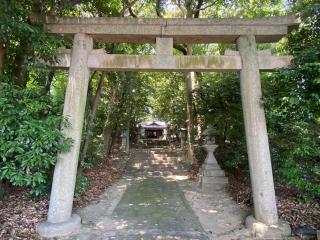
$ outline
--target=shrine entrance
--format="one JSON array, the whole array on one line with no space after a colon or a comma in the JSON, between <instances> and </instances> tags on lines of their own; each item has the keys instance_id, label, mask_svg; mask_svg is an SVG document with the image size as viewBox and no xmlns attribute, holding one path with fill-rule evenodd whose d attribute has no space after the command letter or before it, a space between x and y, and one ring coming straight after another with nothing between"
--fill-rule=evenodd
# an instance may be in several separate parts
<instances>
[{"instance_id":1,"label":"shrine entrance","mask_svg":"<svg viewBox=\"0 0 320 240\"><path fill-rule=\"evenodd\" d=\"M69 75L65 99L63 115L69 119L71 126L63 129L66 136L75 140L69 152L59 154L59 159L55 167L47 222L39 224L36 228L40 235L47 237L59 236L68 234L80 227L81 220L79 216L72 213L72 208L82 130L90 70L117 71L174 71L191 72L236 71L240 72L240 84L248 154L254 205L254 217L248 218L247 225L255 232L268 231L268 226L279 226L268 139L264 109L260 101L262 94L261 90L260 71L268 71L289 66L291 56L273 56L269 50L257 51L257 43L269 43L278 41L300 23L295 17L285 16L283 17L273 17L249 20L243 19L141 19L123 18L99 18L47 17L40 19L48 32L73 38L73 46L71 50L66 49L61 51L59 62L52 67L69 69ZM236 44L238 51L227 50L223 56L198 55L194 56L173 56L173 44L198 44L200 43L228 43ZM156 43L156 55L128 55L108 54L102 49L93 49L93 41L115 43Z\"/></svg>"}]
</instances>

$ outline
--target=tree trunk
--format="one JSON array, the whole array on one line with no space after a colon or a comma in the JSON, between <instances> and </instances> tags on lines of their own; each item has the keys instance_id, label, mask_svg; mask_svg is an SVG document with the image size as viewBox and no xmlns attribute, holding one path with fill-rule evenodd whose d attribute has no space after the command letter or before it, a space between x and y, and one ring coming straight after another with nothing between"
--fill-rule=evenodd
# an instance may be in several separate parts
<instances>
[{"instance_id":1,"label":"tree trunk","mask_svg":"<svg viewBox=\"0 0 320 240\"><path fill-rule=\"evenodd\" d=\"M111 141L111 135L112 129L108 127L106 127L103 129L103 133L104 149L107 159L105 160L108 160L109 150L110 145Z\"/></svg>"},{"instance_id":2,"label":"tree trunk","mask_svg":"<svg viewBox=\"0 0 320 240\"><path fill-rule=\"evenodd\" d=\"M27 83L26 72L25 68L24 67L25 54L25 49L29 48L28 47L28 44L26 40L22 40L20 46L21 51L16 54L18 55L16 55L12 69L12 74L15 78L15 84L19 85L20 86L25 87Z\"/></svg>"},{"instance_id":3,"label":"tree trunk","mask_svg":"<svg viewBox=\"0 0 320 240\"><path fill-rule=\"evenodd\" d=\"M198 141L200 141L202 137L202 119L200 115L198 113L197 115L197 137Z\"/></svg>"},{"instance_id":4,"label":"tree trunk","mask_svg":"<svg viewBox=\"0 0 320 240\"><path fill-rule=\"evenodd\" d=\"M49 72L47 81L44 87L44 92L45 94L49 94L51 89L51 85L55 74L55 70L51 69L53 70L49 70L51 71Z\"/></svg>"},{"instance_id":5,"label":"tree trunk","mask_svg":"<svg viewBox=\"0 0 320 240\"><path fill-rule=\"evenodd\" d=\"M10 188L8 187L10 186L8 182L1 182L0 180L0 200L2 200L8 192Z\"/></svg>"},{"instance_id":6,"label":"tree trunk","mask_svg":"<svg viewBox=\"0 0 320 240\"><path fill-rule=\"evenodd\" d=\"M117 138L117 134L113 133L112 135L111 133L111 140L109 146L107 154L108 152L108 156L111 152L111 150L115 143Z\"/></svg>"},{"instance_id":7,"label":"tree trunk","mask_svg":"<svg viewBox=\"0 0 320 240\"><path fill-rule=\"evenodd\" d=\"M3 45L0 42L0 77L3 74L4 68L5 49ZM4 196L6 192L6 184L0 181L0 200L3 199ZM1 79L0 81L0 91L1 91L3 87L2 84Z\"/></svg>"},{"instance_id":8,"label":"tree trunk","mask_svg":"<svg viewBox=\"0 0 320 240\"><path fill-rule=\"evenodd\" d=\"M193 127L194 123L193 114L193 99L192 92L195 85L195 73L193 72L189 72L186 77L185 82L186 103L187 113L187 151L188 159L193 162ZM193 46L189 45L187 47L187 51L188 55L192 55L192 47Z\"/></svg>"},{"instance_id":9,"label":"tree trunk","mask_svg":"<svg viewBox=\"0 0 320 240\"><path fill-rule=\"evenodd\" d=\"M193 144L193 131L194 119L193 117L194 113L193 98L192 94L194 89L196 85L196 77L194 72L189 72L186 78L186 90L187 112L187 142L188 140L187 147L187 156L189 160L194 161ZM186 0L185 2L186 14L186 18L198 18L200 15L200 11L203 4L203 0L198 0L196 5L196 9L193 9L193 1L191 0ZM192 55L192 45L188 43L187 48L187 55Z\"/></svg>"},{"instance_id":10,"label":"tree trunk","mask_svg":"<svg viewBox=\"0 0 320 240\"><path fill-rule=\"evenodd\" d=\"M4 64L5 52L5 48L0 42L0 75L3 74L4 68Z\"/></svg>"},{"instance_id":11,"label":"tree trunk","mask_svg":"<svg viewBox=\"0 0 320 240\"><path fill-rule=\"evenodd\" d=\"M98 85L95 96L91 104L91 112L87 125L87 131L83 147L81 156L80 163L84 162L87 153L89 148L89 144L90 136L88 133L95 118L98 104L100 99L104 84L104 81L106 74L105 72L102 72L100 77Z\"/></svg>"},{"instance_id":12,"label":"tree trunk","mask_svg":"<svg viewBox=\"0 0 320 240\"><path fill-rule=\"evenodd\" d=\"M106 154L106 157L108 157L109 151L109 147L112 131L112 127L111 129L109 125L110 117L110 111L108 111L108 114L107 114L103 130L103 136L104 146L104 150ZM116 88L113 89L111 94L109 103L110 105L114 105L115 103L117 92Z\"/></svg>"},{"instance_id":13,"label":"tree trunk","mask_svg":"<svg viewBox=\"0 0 320 240\"><path fill-rule=\"evenodd\" d=\"M5 50L4 46L0 43L0 77L3 74L4 70L4 64L5 54ZM2 83L0 80L0 90L1 92L3 85L2 87Z\"/></svg>"}]
</instances>

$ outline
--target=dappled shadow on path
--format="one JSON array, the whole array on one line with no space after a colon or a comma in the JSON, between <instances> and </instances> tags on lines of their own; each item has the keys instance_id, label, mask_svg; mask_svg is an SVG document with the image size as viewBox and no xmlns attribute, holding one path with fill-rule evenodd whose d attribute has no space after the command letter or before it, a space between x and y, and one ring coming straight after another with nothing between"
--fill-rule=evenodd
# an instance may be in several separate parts
<instances>
[{"instance_id":1,"label":"dappled shadow on path","mask_svg":"<svg viewBox=\"0 0 320 240\"><path fill-rule=\"evenodd\" d=\"M160 149L140 149L133 152L127 167L125 176L109 188L101 197L100 201L78 211L83 220L82 228L79 234L70 239L210 239L215 239L226 234L230 234L233 230L238 229L241 223L242 215L237 212L235 220L229 221L234 215L222 216L222 212L230 212L238 209L226 205L222 203L223 207L218 205L227 200L228 196L222 194L222 198L211 199L199 192L194 182L188 180L187 173L182 166L182 159L177 152ZM218 216L226 217L228 218L220 222ZM209 220L209 225L204 222Z\"/></svg>"}]
</instances>

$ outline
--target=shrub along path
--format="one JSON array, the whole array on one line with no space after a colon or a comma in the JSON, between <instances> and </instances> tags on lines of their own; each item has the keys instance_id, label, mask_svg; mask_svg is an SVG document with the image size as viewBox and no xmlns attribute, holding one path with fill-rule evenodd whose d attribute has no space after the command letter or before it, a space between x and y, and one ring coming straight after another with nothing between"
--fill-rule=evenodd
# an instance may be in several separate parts
<instances>
[{"instance_id":1,"label":"shrub along path","mask_svg":"<svg viewBox=\"0 0 320 240\"><path fill-rule=\"evenodd\" d=\"M38 201L32 201L28 193L30 189L11 188L11 192L0 201L0 240L23 239L29 239L36 240L41 239L34 228L37 223L45 220L47 216L48 202L48 197L44 197ZM87 169L83 171L83 175L87 177L91 185L82 193L77 195L74 200L74 204L75 208L83 207L97 200L107 187L109 187L114 180L120 178L122 174L124 166L127 160L127 156L119 152L119 146L115 146L112 153L109 157L110 165L106 162L101 163L97 166L91 169Z\"/></svg>"}]
</instances>

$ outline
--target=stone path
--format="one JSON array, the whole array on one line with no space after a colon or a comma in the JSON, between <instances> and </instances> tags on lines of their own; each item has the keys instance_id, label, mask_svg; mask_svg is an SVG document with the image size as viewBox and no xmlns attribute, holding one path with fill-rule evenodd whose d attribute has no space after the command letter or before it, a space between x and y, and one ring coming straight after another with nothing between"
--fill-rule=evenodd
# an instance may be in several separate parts
<instances>
[{"instance_id":1,"label":"stone path","mask_svg":"<svg viewBox=\"0 0 320 240\"><path fill-rule=\"evenodd\" d=\"M245 239L249 234L243 227L243 220L246 212L237 206L224 191L217 192L217 195L208 195L201 193L194 182L187 180L186 174L181 165L182 160L176 152L170 152L159 149L135 150L126 171L125 177L113 185L103 194L98 202L77 211L83 221L81 230L79 234L65 239L130 239L202 239Z\"/></svg>"}]
</instances>

